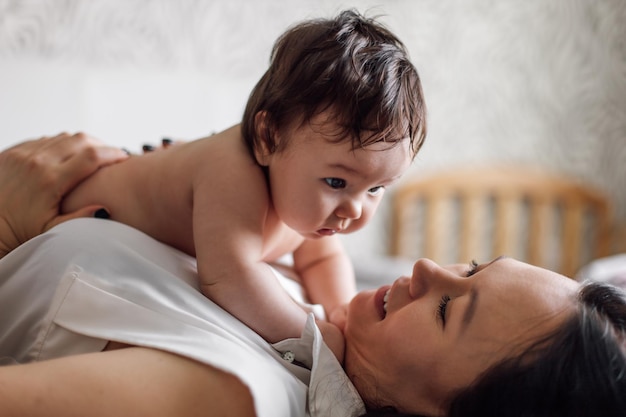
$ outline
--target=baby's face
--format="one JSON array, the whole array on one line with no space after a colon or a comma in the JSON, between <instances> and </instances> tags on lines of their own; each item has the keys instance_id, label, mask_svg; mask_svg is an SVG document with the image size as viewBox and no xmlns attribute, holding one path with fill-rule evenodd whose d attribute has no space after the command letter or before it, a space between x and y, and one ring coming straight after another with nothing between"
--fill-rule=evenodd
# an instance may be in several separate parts
<instances>
[{"instance_id":1,"label":"baby's face","mask_svg":"<svg viewBox=\"0 0 626 417\"><path fill-rule=\"evenodd\" d=\"M271 194L275 210L283 222L306 238L318 238L339 233L350 233L362 228L373 216L387 188L399 179L411 164L412 156L408 138L392 146L388 143L380 142L361 148L353 149L352 141L348 139L335 143L339 126L329 118L329 113L323 112L313 117L309 122L279 132L277 140L288 143L285 149L267 157Z\"/></svg>"}]
</instances>

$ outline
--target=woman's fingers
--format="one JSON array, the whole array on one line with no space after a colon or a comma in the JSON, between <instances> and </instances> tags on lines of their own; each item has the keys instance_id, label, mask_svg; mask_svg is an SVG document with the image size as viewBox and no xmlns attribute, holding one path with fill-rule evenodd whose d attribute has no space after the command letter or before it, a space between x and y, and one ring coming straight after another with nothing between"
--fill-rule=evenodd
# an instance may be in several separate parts
<instances>
[{"instance_id":1,"label":"woman's fingers","mask_svg":"<svg viewBox=\"0 0 626 417\"><path fill-rule=\"evenodd\" d=\"M84 133L70 134L64 132L57 135L23 142L0 152L0 250L6 254L19 245L47 230L53 226L71 218L91 216L101 207L87 207L73 213L59 216L59 206L62 198L79 183L102 167L128 158L128 154L122 150L104 145L98 140Z\"/></svg>"},{"instance_id":2,"label":"woman's fingers","mask_svg":"<svg viewBox=\"0 0 626 417\"><path fill-rule=\"evenodd\" d=\"M79 147L75 149L58 167L59 180L58 185L61 195L64 195L76 186L76 185L102 167L125 160L129 157L128 153L118 148L101 145L94 145L91 143L82 143Z\"/></svg>"}]
</instances>

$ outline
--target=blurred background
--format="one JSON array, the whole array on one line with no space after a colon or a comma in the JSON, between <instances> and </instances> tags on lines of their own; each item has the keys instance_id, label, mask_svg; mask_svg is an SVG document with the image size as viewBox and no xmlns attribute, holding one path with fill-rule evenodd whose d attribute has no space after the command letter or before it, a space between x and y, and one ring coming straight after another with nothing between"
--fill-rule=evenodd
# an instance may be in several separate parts
<instances>
[{"instance_id":1,"label":"blurred background","mask_svg":"<svg viewBox=\"0 0 626 417\"><path fill-rule=\"evenodd\" d=\"M377 0L283 0L255 1L231 0L0 0L0 145L2 149L23 140L66 131L85 131L107 142L138 152L144 143L158 143L161 138L195 139L238 123L250 90L266 69L273 42L286 28L301 19L332 16L344 8L354 8L370 16L378 16L406 45L422 79L429 112L429 133L424 146L404 180L451 167L497 163L533 165L570 176L599 188L613 199L617 221L626 222L626 4L625 0ZM387 200L372 223L366 229L344 238L350 252L359 259L388 253L390 212Z\"/></svg>"}]
</instances>

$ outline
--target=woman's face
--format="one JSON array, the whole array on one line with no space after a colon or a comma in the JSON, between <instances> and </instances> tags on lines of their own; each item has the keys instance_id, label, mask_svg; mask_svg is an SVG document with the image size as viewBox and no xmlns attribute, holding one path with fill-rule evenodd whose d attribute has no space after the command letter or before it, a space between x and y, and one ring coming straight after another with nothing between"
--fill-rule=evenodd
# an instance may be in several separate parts
<instances>
[{"instance_id":1,"label":"woman's face","mask_svg":"<svg viewBox=\"0 0 626 417\"><path fill-rule=\"evenodd\" d=\"M391 405L405 412L441 414L449 396L454 390L468 386L480 373L500 360L518 353L536 338L556 328L574 309L577 283L561 275L508 258L499 258L489 263L473 267L457 265L442 268L430 260L422 259L415 263L411 278L401 277L391 285L358 294L349 305L345 329L346 343L345 366L346 371L365 400L377 405Z\"/></svg>"}]
</instances>

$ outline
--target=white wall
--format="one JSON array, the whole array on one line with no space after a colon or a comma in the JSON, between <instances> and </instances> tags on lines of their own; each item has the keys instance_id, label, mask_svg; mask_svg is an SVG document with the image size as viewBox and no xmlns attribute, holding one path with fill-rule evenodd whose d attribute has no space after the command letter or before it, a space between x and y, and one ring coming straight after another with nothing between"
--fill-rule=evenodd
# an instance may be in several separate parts
<instances>
[{"instance_id":1,"label":"white wall","mask_svg":"<svg viewBox=\"0 0 626 417\"><path fill-rule=\"evenodd\" d=\"M239 122L250 89L265 70L273 41L289 25L304 18L331 15L348 6L377 15L405 42L422 78L429 110L429 137L409 176L454 165L499 161L537 164L565 172L602 187L615 198L619 217L626 221L626 163L626 3L622 0L481 0L294 1L114 0L0 0L0 149L24 139L65 131L82 130L127 149L138 150L144 142L156 142L163 136L192 139ZM344 239L355 256L384 253L387 243L388 207L384 205L374 222L363 231Z\"/></svg>"}]
</instances>

